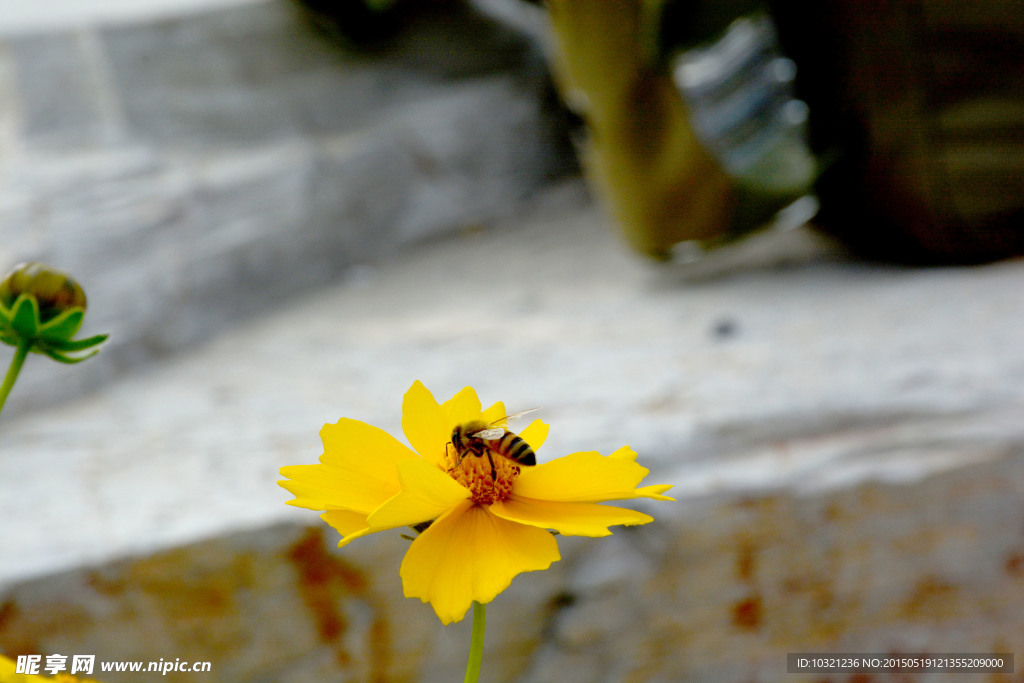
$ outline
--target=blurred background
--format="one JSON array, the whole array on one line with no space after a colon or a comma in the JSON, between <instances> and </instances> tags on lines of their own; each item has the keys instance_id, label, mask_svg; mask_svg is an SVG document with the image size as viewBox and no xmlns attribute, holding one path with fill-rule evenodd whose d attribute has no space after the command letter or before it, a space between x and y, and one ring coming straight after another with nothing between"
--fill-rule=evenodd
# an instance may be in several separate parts
<instances>
[{"instance_id":1,"label":"blurred background","mask_svg":"<svg viewBox=\"0 0 1024 683\"><path fill-rule=\"evenodd\" d=\"M482 679L490 681L783 681L787 652L1024 653L1024 270L1018 257L1024 245L1024 6L1019 2L812 3L464 0L159 0L65 0L6 8L0 21L0 269L37 259L74 274L90 298L84 334L112 333L100 356L69 368L32 355L0 418L0 653L96 655L98 661L211 661L211 673L167 675L169 681L456 681L464 669L469 623L442 628L429 606L403 598L397 570L408 541L383 533L337 551L335 533L276 485L280 466L316 462L321 425L350 416L400 435L401 395L419 378L443 401L467 384L513 411L539 406L552 431L538 458L632 445L655 483L674 483L678 503L644 507L658 521L601 539L559 538L563 559L548 571L520 576L491 606ZM807 680L868 680L825 673ZM1019 672L977 680L1024 680Z\"/></svg>"}]
</instances>

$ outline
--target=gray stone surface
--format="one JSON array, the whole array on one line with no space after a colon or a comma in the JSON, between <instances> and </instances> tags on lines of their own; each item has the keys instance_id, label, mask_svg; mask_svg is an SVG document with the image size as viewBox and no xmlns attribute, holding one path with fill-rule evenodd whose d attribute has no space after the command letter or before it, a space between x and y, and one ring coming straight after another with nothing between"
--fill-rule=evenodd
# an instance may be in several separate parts
<instances>
[{"instance_id":1,"label":"gray stone surface","mask_svg":"<svg viewBox=\"0 0 1024 683\"><path fill-rule=\"evenodd\" d=\"M29 32L50 32L87 25L149 21L162 17L179 16L257 2L263 0L149 0L143 3L136 0L50 0L45 3L10 3L0 17L0 35L14 35Z\"/></svg>"},{"instance_id":2,"label":"gray stone surface","mask_svg":"<svg viewBox=\"0 0 1024 683\"><path fill-rule=\"evenodd\" d=\"M86 331L111 333L117 344L73 373L38 362L23 377L8 410L18 412L77 395L122 372L199 343L239 320L342 277L353 265L375 261L417 242L512 216L546 181L572 164L556 144L536 95L542 75L530 40L467 6L426 12L386 48L371 52L347 51L315 30L293 2L268 0L183 16L125 23L94 24L0 37L0 265L40 259L75 274L91 299Z\"/></svg>"},{"instance_id":3,"label":"gray stone surface","mask_svg":"<svg viewBox=\"0 0 1024 683\"><path fill-rule=\"evenodd\" d=\"M2 452L21 483L4 500L9 554L0 571L6 577L167 545L228 527L266 522L287 513L273 479L281 464L316 459L319 426L347 415L395 430L401 394L418 377L442 397L467 384L513 408L541 406L552 423L551 453L632 444L688 495L723 489L844 486L870 475L910 481L926 472L995 456L1024 430L1016 416L1024 391L1019 309L1020 263L970 269L917 271L824 260L786 269L749 269L683 282L678 271L655 271L625 253L597 208L587 208L572 184L523 228L469 234L377 267L358 268L347 281L194 349L186 357L107 384L102 391L65 409L5 419ZM48 532L19 534L19 511L32 509ZM69 494L40 506L37 496L54 486Z\"/></svg>"},{"instance_id":4,"label":"gray stone surface","mask_svg":"<svg viewBox=\"0 0 1024 683\"><path fill-rule=\"evenodd\" d=\"M439 11L419 19L395 45L375 53L355 53L341 48L316 32L294 4L272 2L177 20L103 29L101 34L130 136L174 146L226 146L356 131L395 110L436 96L455 83L513 72L526 61L527 47L522 37L482 15L461 10Z\"/></svg>"},{"instance_id":5,"label":"gray stone surface","mask_svg":"<svg viewBox=\"0 0 1024 683\"><path fill-rule=\"evenodd\" d=\"M452 680L461 674L469 624L443 630L427 606L402 598L397 569L406 546L396 533L379 534L334 552L335 535L310 512L284 506L289 495L275 485L279 466L316 461L320 425L347 415L399 433L401 395L417 377L443 399L466 384L514 409L539 406L552 431L538 457L632 444L652 471L648 481L674 483L680 503L643 505L658 521L602 539L559 538L563 559L548 571L521 576L490 608L485 681L776 681L788 651L953 652L1013 651L1024 639L1023 535L1024 363L1019 295L1024 269L1018 261L968 269L912 270L849 262L802 230L758 236L753 242L683 268L655 269L627 254L602 214L571 184L547 196L522 223L437 241L377 267L355 270L349 280L225 334L180 358L118 381L71 405L6 422L0 453L8 473L0 501L1 651L96 652L109 659L179 656L213 661L219 680Z\"/></svg>"},{"instance_id":6,"label":"gray stone surface","mask_svg":"<svg viewBox=\"0 0 1024 683\"><path fill-rule=\"evenodd\" d=\"M19 101L23 123L22 134L36 143L46 147L67 145L90 146L102 143L105 126L102 97L105 93L96 82L96 75L99 69L93 36L86 32L60 35L44 33L10 41L10 54L16 66L19 85Z\"/></svg>"}]
</instances>

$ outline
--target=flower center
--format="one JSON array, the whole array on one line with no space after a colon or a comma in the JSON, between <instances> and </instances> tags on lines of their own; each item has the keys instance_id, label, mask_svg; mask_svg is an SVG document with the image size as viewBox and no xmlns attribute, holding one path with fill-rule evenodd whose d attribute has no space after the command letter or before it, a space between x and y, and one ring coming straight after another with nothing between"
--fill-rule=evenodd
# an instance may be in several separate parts
<instances>
[{"instance_id":1,"label":"flower center","mask_svg":"<svg viewBox=\"0 0 1024 683\"><path fill-rule=\"evenodd\" d=\"M508 499L511 495L513 482L520 473L520 468L513 460L493 451L485 451L480 455L470 451L460 455L449 444L447 457L448 473L458 482L470 490L472 500L479 505L488 505Z\"/></svg>"}]
</instances>

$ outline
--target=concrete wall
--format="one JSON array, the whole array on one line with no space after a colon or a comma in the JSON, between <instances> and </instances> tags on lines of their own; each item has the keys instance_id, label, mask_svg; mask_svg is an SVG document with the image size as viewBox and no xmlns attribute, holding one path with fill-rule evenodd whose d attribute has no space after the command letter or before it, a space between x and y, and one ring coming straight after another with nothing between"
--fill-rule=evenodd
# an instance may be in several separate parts
<instances>
[{"instance_id":1,"label":"concrete wall","mask_svg":"<svg viewBox=\"0 0 1024 683\"><path fill-rule=\"evenodd\" d=\"M476 228L514 214L553 176L573 167L539 100L545 84L541 58L525 36L466 5L439 6L415 16L389 45L371 52L345 48L316 29L295 3L268 0L180 16L112 23L91 22L0 37L0 269L25 260L42 260L72 273L84 285L91 304L85 332L109 331L113 338L99 358L71 371L32 362L8 408L14 412L90 388L103 379L208 338L226 325L342 276L355 264L371 263L412 244L454 231Z\"/></svg>"}]
</instances>

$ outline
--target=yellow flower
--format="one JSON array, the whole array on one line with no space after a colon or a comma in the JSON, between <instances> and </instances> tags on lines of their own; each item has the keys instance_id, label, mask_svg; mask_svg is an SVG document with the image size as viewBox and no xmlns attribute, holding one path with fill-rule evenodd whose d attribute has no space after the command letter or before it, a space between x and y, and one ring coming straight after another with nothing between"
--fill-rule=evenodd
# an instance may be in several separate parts
<instances>
[{"instance_id":1,"label":"yellow flower","mask_svg":"<svg viewBox=\"0 0 1024 683\"><path fill-rule=\"evenodd\" d=\"M325 449L319 464L283 467L281 485L297 497L288 504L326 512L321 517L343 535L339 547L370 533L405 526L427 527L412 543L400 567L405 595L430 603L444 624L461 620L473 601L487 603L504 590L518 573L546 569L560 557L552 530L564 535L607 536L611 525L635 525L654 521L650 516L634 510L597 504L608 500L643 498L674 500L663 494L671 485L637 486L649 471L636 463L636 453L626 446L605 457L596 452L580 452L534 466L522 466L494 452L487 458L464 453L460 458L451 443L454 428L474 422L503 426L506 413L501 402L483 410L474 390L469 386L441 405L418 380L406 393L403 404L403 430L413 451L378 428L347 418L320 430ZM540 448L546 438L548 426L536 419L518 434L533 450Z\"/></svg>"}]
</instances>

